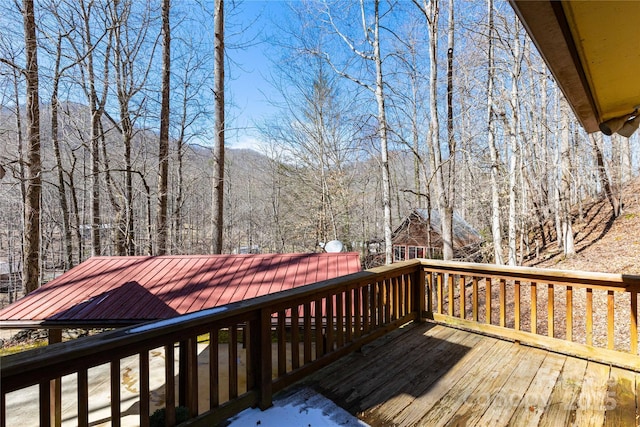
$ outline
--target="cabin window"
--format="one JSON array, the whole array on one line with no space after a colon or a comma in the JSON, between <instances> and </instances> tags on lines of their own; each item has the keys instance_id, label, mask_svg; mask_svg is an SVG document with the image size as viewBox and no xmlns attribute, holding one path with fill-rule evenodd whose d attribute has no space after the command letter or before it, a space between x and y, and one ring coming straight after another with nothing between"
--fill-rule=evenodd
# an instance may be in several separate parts
<instances>
[{"instance_id":1,"label":"cabin window","mask_svg":"<svg viewBox=\"0 0 640 427\"><path fill-rule=\"evenodd\" d=\"M406 247L404 246L395 246L393 247L394 253L394 261L402 261L406 259Z\"/></svg>"},{"instance_id":2,"label":"cabin window","mask_svg":"<svg viewBox=\"0 0 640 427\"><path fill-rule=\"evenodd\" d=\"M412 246L408 246L408 259L420 258L424 258L425 257L426 249L425 247Z\"/></svg>"}]
</instances>

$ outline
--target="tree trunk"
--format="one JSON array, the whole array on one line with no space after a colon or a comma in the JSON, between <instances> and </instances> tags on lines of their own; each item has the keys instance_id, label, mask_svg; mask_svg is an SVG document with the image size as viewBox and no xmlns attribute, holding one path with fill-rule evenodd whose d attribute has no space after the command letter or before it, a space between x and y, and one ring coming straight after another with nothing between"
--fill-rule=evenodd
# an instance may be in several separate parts
<instances>
[{"instance_id":1,"label":"tree trunk","mask_svg":"<svg viewBox=\"0 0 640 427\"><path fill-rule=\"evenodd\" d=\"M598 173L598 178L600 182L600 186L603 190L608 201L612 208L613 217L618 217L620 214L620 202L616 195L613 191L607 173L600 146L602 139L602 133L589 135L590 137L594 151Z\"/></svg>"},{"instance_id":2,"label":"tree trunk","mask_svg":"<svg viewBox=\"0 0 640 427\"><path fill-rule=\"evenodd\" d=\"M454 36L455 31L454 20L454 0L449 0L448 38L447 61L447 134L449 153L449 158L446 176L445 191L444 197L441 197L443 205L441 209L443 248L443 260L452 260L454 256L453 233L453 203L455 199L456 149L456 142L454 132L453 109L453 70Z\"/></svg>"},{"instance_id":3,"label":"tree trunk","mask_svg":"<svg viewBox=\"0 0 640 427\"><path fill-rule=\"evenodd\" d=\"M440 132L437 99L437 62L438 40L438 24L439 10L437 0L431 0L428 4L424 1L422 11L428 23L429 47L428 54L430 66L429 87L430 119L430 124L428 134L430 162L432 170L436 177L437 204L441 222L441 230L443 242L443 259L452 259L453 255L450 237L448 244L445 235L445 230L450 227L446 219L449 215L447 196L439 137Z\"/></svg>"},{"instance_id":4,"label":"tree trunk","mask_svg":"<svg viewBox=\"0 0 640 427\"><path fill-rule=\"evenodd\" d=\"M509 139L511 150L511 155L509 165L509 200L508 223L508 264L514 266L517 264L516 232L517 222L516 202L517 196L516 188L518 183L517 170L520 152L518 139L519 121L519 101L518 82L520 75L522 56L520 46L520 34L518 22L519 21L515 20L515 28L513 44L513 61L511 77L511 116L509 124Z\"/></svg>"},{"instance_id":5,"label":"tree trunk","mask_svg":"<svg viewBox=\"0 0 640 427\"><path fill-rule=\"evenodd\" d=\"M24 25L26 66L25 70L26 83L27 133L27 174L26 193L24 209L24 240L23 285L25 293L31 292L39 287L40 271L40 231L41 187L41 169L40 124L37 49L36 27L33 0L23 0L23 13Z\"/></svg>"},{"instance_id":6,"label":"tree trunk","mask_svg":"<svg viewBox=\"0 0 640 427\"><path fill-rule=\"evenodd\" d=\"M384 228L385 248L385 264L391 264L393 260L391 232L391 207L390 203L391 191L388 152L387 122L386 118L385 101L383 86L383 76L379 34L379 1L376 0L374 4L374 38L373 42L376 71L376 81L375 94L378 110L378 129L381 146L382 189L382 199L384 219L383 224Z\"/></svg>"},{"instance_id":7,"label":"tree trunk","mask_svg":"<svg viewBox=\"0 0 640 427\"><path fill-rule=\"evenodd\" d=\"M171 42L169 17L170 13L170 0L163 0L162 5L162 30L163 40L162 63L162 93L160 119L160 128L158 158L158 193L157 224L156 228L157 238L156 251L158 255L163 255L167 253L167 228L168 189L169 145L170 87L170 62L171 58L170 49L170 40Z\"/></svg>"},{"instance_id":8,"label":"tree trunk","mask_svg":"<svg viewBox=\"0 0 640 427\"><path fill-rule=\"evenodd\" d=\"M491 214L492 232L494 251L494 262L499 265L504 264L502 249L502 233L500 217L500 204L499 171L500 161L495 139L494 113L493 110L494 75L495 71L494 62L494 46L493 37L494 25L493 21L494 11L493 0L487 0L488 10L488 63L487 67L488 71L487 84L487 120L488 130L487 134L491 163Z\"/></svg>"},{"instance_id":9,"label":"tree trunk","mask_svg":"<svg viewBox=\"0 0 640 427\"><path fill-rule=\"evenodd\" d=\"M213 184L212 207L212 253L217 254L222 253L224 193L225 128L224 72L224 0L215 0L214 29L215 36L214 57L214 86L215 108L215 137L213 157Z\"/></svg>"},{"instance_id":10,"label":"tree trunk","mask_svg":"<svg viewBox=\"0 0 640 427\"><path fill-rule=\"evenodd\" d=\"M60 149L59 126L59 122L58 118L59 108L58 94L60 77L61 45L62 37L59 35L57 40L55 65L54 67L53 88L51 98L51 132L57 173L59 202L62 215L62 231L64 243L64 270L67 271L73 267L73 257L72 236L70 224L70 218L62 160Z\"/></svg>"},{"instance_id":11,"label":"tree trunk","mask_svg":"<svg viewBox=\"0 0 640 427\"><path fill-rule=\"evenodd\" d=\"M570 195L571 187L571 162L569 136L569 107L564 98L560 100L561 128L561 188L561 198L560 200L561 210L562 236L564 255L571 255L575 254L574 240L572 228L571 205L571 199Z\"/></svg>"}]
</instances>

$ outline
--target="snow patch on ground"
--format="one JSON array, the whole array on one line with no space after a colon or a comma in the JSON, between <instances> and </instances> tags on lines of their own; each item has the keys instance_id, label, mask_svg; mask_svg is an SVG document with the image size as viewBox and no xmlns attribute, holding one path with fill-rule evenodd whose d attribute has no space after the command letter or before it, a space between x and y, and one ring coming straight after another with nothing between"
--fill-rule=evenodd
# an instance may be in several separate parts
<instances>
[{"instance_id":1,"label":"snow patch on ground","mask_svg":"<svg viewBox=\"0 0 640 427\"><path fill-rule=\"evenodd\" d=\"M248 427L252 426L269 427L293 426L300 427L370 427L338 406L333 402L309 388L305 387L296 390L292 393L275 401L272 407L264 411L257 409L247 409L229 420L229 427Z\"/></svg>"}]
</instances>

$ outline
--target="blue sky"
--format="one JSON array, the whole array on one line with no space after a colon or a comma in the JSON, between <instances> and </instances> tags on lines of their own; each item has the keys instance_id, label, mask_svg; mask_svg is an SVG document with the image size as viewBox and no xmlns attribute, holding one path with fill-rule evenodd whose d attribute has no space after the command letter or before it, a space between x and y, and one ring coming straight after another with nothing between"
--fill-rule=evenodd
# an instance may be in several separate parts
<instances>
[{"instance_id":1,"label":"blue sky","mask_svg":"<svg viewBox=\"0 0 640 427\"><path fill-rule=\"evenodd\" d=\"M238 6L235 13L229 12L226 18L228 26L226 31L229 37L227 54L230 59L227 63L227 71L228 83L226 96L232 105L227 116L233 121L228 125L233 129L228 133L227 145L232 148L257 148L256 143L259 138L255 129L255 124L265 120L274 113L274 109L266 98L276 96L268 82L268 77L272 64L267 56L269 51L268 40L270 30L273 26L274 19L283 19L287 16L288 6L285 2L277 1L245 1ZM250 25L242 35L235 34L238 25ZM234 48L234 42L246 45L239 48Z\"/></svg>"}]
</instances>

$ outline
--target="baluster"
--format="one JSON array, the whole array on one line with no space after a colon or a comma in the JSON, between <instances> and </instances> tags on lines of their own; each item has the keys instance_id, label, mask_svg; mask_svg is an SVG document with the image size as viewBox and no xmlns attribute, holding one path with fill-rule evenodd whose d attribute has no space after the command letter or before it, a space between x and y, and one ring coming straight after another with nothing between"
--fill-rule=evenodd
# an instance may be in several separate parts
<instances>
[{"instance_id":1,"label":"baluster","mask_svg":"<svg viewBox=\"0 0 640 427\"><path fill-rule=\"evenodd\" d=\"M548 337L554 337L554 284L547 284L548 290Z\"/></svg>"},{"instance_id":2,"label":"baluster","mask_svg":"<svg viewBox=\"0 0 640 427\"><path fill-rule=\"evenodd\" d=\"M521 320L520 319L521 315L520 310L521 312L520 301L521 296L520 281L515 279L514 284L514 330L520 330L520 324Z\"/></svg>"},{"instance_id":3,"label":"baluster","mask_svg":"<svg viewBox=\"0 0 640 427\"><path fill-rule=\"evenodd\" d=\"M393 309L391 313L389 320L395 320L401 318L400 308L402 305L402 300L400 296L400 290L402 281L402 277L394 277L391 282L392 289L391 298L393 302Z\"/></svg>"},{"instance_id":4,"label":"baluster","mask_svg":"<svg viewBox=\"0 0 640 427\"><path fill-rule=\"evenodd\" d=\"M485 303L485 318L486 316L485 323L487 324L491 324L492 300L491 296L492 292L492 278L485 278L485 290L486 294Z\"/></svg>"},{"instance_id":5,"label":"baluster","mask_svg":"<svg viewBox=\"0 0 640 427\"><path fill-rule=\"evenodd\" d=\"M121 394L120 389L120 360L112 360L110 364L110 381L111 397L110 401L111 419L111 425L114 427L120 427L120 421L121 416L120 411Z\"/></svg>"},{"instance_id":6,"label":"baluster","mask_svg":"<svg viewBox=\"0 0 640 427\"><path fill-rule=\"evenodd\" d=\"M593 343L593 288L587 288L586 291L586 344L592 347Z\"/></svg>"},{"instance_id":7,"label":"baluster","mask_svg":"<svg viewBox=\"0 0 640 427\"><path fill-rule=\"evenodd\" d=\"M566 341L573 341L573 293L572 286L567 286L566 291Z\"/></svg>"},{"instance_id":8,"label":"baluster","mask_svg":"<svg viewBox=\"0 0 640 427\"><path fill-rule=\"evenodd\" d=\"M380 326L391 322L391 309L394 302L392 298L392 291L391 287L393 286L393 279L387 279L382 282L383 286L382 290L384 297L384 314L382 322L380 322Z\"/></svg>"},{"instance_id":9,"label":"baluster","mask_svg":"<svg viewBox=\"0 0 640 427\"><path fill-rule=\"evenodd\" d=\"M362 329L361 296L361 288L357 286L354 290L354 318L355 322L354 329L354 336L356 339L360 337Z\"/></svg>"},{"instance_id":10,"label":"baluster","mask_svg":"<svg viewBox=\"0 0 640 427\"><path fill-rule=\"evenodd\" d=\"M437 313L439 314L443 314L443 280L442 273L436 273L437 299Z\"/></svg>"},{"instance_id":11,"label":"baluster","mask_svg":"<svg viewBox=\"0 0 640 427\"><path fill-rule=\"evenodd\" d=\"M501 327L506 327L506 279L500 279L499 284L499 312L500 316L499 323Z\"/></svg>"},{"instance_id":12,"label":"baluster","mask_svg":"<svg viewBox=\"0 0 640 427\"><path fill-rule=\"evenodd\" d=\"M615 316L614 312L615 308L614 299L614 292L610 289L607 293L607 349L614 349L614 322Z\"/></svg>"},{"instance_id":13,"label":"baluster","mask_svg":"<svg viewBox=\"0 0 640 427\"><path fill-rule=\"evenodd\" d=\"M219 389L219 332L217 328L210 331L209 346L209 389L210 401L209 408L213 409L219 406L219 400L220 396Z\"/></svg>"},{"instance_id":14,"label":"baluster","mask_svg":"<svg viewBox=\"0 0 640 427\"><path fill-rule=\"evenodd\" d=\"M291 309L291 345L292 369L298 369L300 365L300 356L299 347L300 343L299 334L299 306L297 305Z\"/></svg>"},{"instance_id":15,"label":"baluster","mask_svg":"<svg viewBox=\"0 0 640 427\"><path fill-rule=\"evenodd\" d=\"M336 296L336 321L337 347L340 348L344 346L344 311L343 292L338 292Z\"/></svg>"},{"instance_id":16,"label":"baluster","mask_svg":"<svg viewBox=\"0 0 640 427\"><path fill-rule=\"evenodd\" d=\"M633 289L630 293L630 352L635 355L639 354L638 353L638 335L637 312L637 292Z\"/></svg>"},{"instance_id":17,"label":"baluster","mask_svg":"<svg viewBox=\"0 0 640 427\"><path fill-rule=\"evenodd\" d=\"M192 336L187 341L186 353L187 361L186 367L188 371L184 374L187 376L186 405L189 409L190 417L197 417L199 409L198 406L199 401L198 386L198 356L197 347L198 341L197 336Z\"/></svg>"},{"instance_id":18,"label":"baluster","mask_svg":"<svg viewBox=\"0 0 640 427\"><path fill-rule=\"evenodd\" d=\"M318 298L320 299L315 300L315 319L316 337L315 341L316 349L316 359L320 358L321 356L325 354L323 342L324 341L323 330L323 309L322 298Z\"/></svg>"},{"instance_id":19,"label":"baluster","mask_svg":"<svg viewBox=\"0 0 640 427\"><path fill-rule=\"evenodd\" d=\"M454 283L454 279L453 274L447 274L448 299L448 312L449 316L453 317L454 315L454 302L455 294Z\"/></svg>"},{"instance_id":20,"label":"baluster","mask_svg":"<svg viewBox=\"0 0 640 427\"><path fill-rule=\"evenodd\" d=\"M304 329L303 333L304 347L304 363L306 364L312 362L312 339L311 316L311 303L307 301L304 305Z\"/></svg>"},{"instance_id":21,"label":"baluster","mask_svg":"<svg viewBox=\"0 0 640 427\"><path fill-rule=\"evenodd\" d=\"M77 383L78 405L78 427L88 427L88 420L89 416L88 403L89 398L88 393L88 374L87 369L82 369L77 372Z\"/></svg>"},{"instance_id":22,"label":"baluster","mask_svg":"<svg viewBox=\"0 0 640 427\"><path fill-rule=\"evenodd\" d=\"M386 303L385 298L385 282L384 280L380 282L377 281L373 286L371 297L372 301L371 306L375 311L375 315L372 316L372 330L375 330L376 328L384 323L384 311Z\"/></svg>"},{"instance_id":23,"label":"baluster","mask_svg":"<svg viewBox=\"0 0 640 427\"><path fill-rule=\"evenodd\" d=\"M372 312L375 308L370 306L370 287L375 286L374 285L365 285L362 289L362 308L363 322L362 326L363 334L367 334L369 331L370 320Z\"/></svg>"},{"instance_id":24,"label":"baluster","mask_svg":"<svg viewBox=\"0 0 640 427\"><path fill-rule=\"evenodd\" d=\"M333 296L329 296L325 299L326 309L326 341L325 352L328 353L332 352L334 348L334 321L333 317L334 309L334 300Z\"/></svg>"},{"instance_id":25,"label":"baluster","mask_svg":"<svg viewBox=\"0 0 640 427\"><path fill-rule=\"evenodd\" d=\"M260 367L259 379L260 383L260 392L259 405L260 409L264 410L272 406L273 383L272 380L272 342L271 338L272 324L272 314L270 309L262 308L260 315L260 343L259 347L260 355L259 359Z\"/></svg>"},{"instance_id":26,"label":"baluster","mask_svg":"<svg viewBox=\"0 0 640 427\"><path fill-rule=\"evenodd\" d=\"M462 274L459 277L459 300L460 312L459 314L461 319L465 319L466 317L466 295L465 282L465 278Z\"/></svg>"},{"instance_id":27,"label":"baluster","mask_svg":"<svg viewBox=\"0 0 640 427\"><path fill-rule=\"evenodd\" d=\"M139 374L140 390L139 394L140 402L140 427L149 427L150 405L150 385L149 350L144 350L139 353Z\"/></svg>"},{"instance_id":28,"label":"baluster","mask_svg":"<svg viewBox=\"0 0 640 427\"><path fill-rule=\"evenodd\" d=\"M50 409L51 405L51 390L50 381L39 382L39 410L40 414L39 418L40 426L51 426L51 413ZM118 400L118 406L120 401Z\"/></svg>"},{"instance_id":29,"label":"baluster","mask_svg":"<svg viewBox=\"0 0 640 427\"><path fill-rule=\"evenodd\" d=\"M472 300L472 312L473 320L477 322L479 321L479 296L478 283L478 279L475 275L472 279L472 293L473 291Z\"/></svg>"},{"instance_id":30,"label":"baluster","mask_svg":"<svg viewBox=\"0 0 640 427\"><path fill-rule=\"evenodd\" d=\"M0 427L6 427L6 394L0 390Z\"/></svg>"},{"instance_id":31,"label":"baluster","mask_svg":"<svg viewBox=\"0 0 640 427\"><path fill-rule=\"evenodd\" d=\"M537 334L537 286L536 282L531 282L530 291L530 298L531 302L530 311L530 323L531 333Z\"/></svg>"},{"instance_id":32,"label":"baluster","mask_svg":"<svg viewBox=\"0 0 640 427\"><path fill-rule=\"evenodd\" d=\"M165 345L165 417L167 425L175 425L176 423L175 374L175 362L174 343Z\"/></svg>"},{"instance_id":33,"label":"baluster","mask_svg":"<svg viewBox=\"0 0 640 427\"><path fill-rule=\"evenodd\" d=\"M346 329L346 342L351 342L353 334L353 301L352 294L353 290L348 288L345 294L345 307Z\"/></svg>"},{"instance_id":34,"label":"baluster","mask_svg":"<svg viewBox=\"0 0 640 427\"><path fill-rule=\"evenodd\" d=\"M277 314L277 350L278 376L280 377L286 375L286 339L285 310L280 310Z\"/></svg>"},{"instance_id":35,"label":"baluster","mask_svg":"<svg viewBox=\"0 0 640 427\"><path fill-rule=\"evenodd\" d=\"M229 373L229 400L237 398L238 394L238 340L237 325L234 325L229 328L229 344L228 348L229 354L228 365Z\"/></svg>"}]
</instances>

